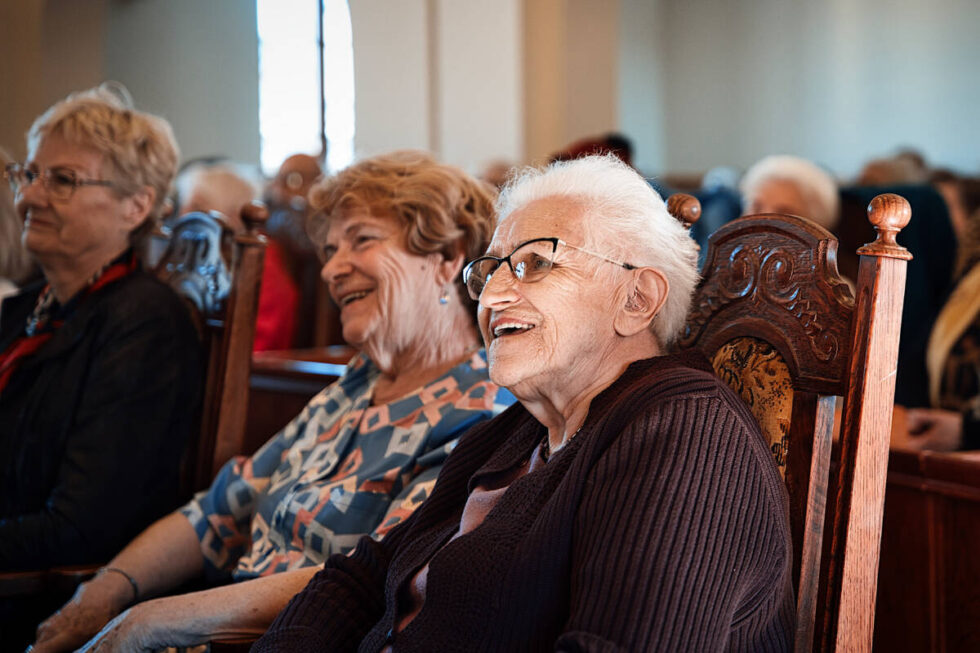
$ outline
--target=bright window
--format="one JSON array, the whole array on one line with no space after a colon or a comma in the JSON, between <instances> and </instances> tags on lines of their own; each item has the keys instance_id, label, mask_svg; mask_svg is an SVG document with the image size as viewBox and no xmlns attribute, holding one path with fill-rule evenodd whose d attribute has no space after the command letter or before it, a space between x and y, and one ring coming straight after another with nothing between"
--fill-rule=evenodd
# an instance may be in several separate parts
<instances>
[{"instance_id":1,"label":"bright window","mask_svg":"<svg viewBox=\"0 0 980 653\"><path fill-rule=\"evenodd\" d=\"M353 52L349 8L346 0L257 0L257 23L259 42L259 112L261 164L266 174L274 174L286 156L297 153L319 154L325 142L327 148L327 170L334 171L346 167L353 160L354 108ZM323 26L323 48L318 47L318 24ZM324 79L319 80L322 57ZM322 17L317 15L322 5Z\"/></svg>"}]
</instances>

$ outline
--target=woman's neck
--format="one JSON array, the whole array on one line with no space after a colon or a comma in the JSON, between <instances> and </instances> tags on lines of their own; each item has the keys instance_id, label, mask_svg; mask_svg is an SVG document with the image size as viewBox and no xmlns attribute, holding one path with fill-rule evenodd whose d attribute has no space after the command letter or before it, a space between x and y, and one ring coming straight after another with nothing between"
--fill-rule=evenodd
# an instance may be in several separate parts
<instances>
[{"instance_id":1,"label":"woman's neck","mask_svg":"<svg viewBox=\"0 0 980 653\"><path fill-rule=\"evenodd\" d=\"M479 346L479 338L469 316L462 313L453 319L451 327L439 330L446 335L435 340L421 333L411 346L385 357L368 354L382 371L375 386L372 398L373 405L380 405L407 395L440 377L471 355Z\"/></svg>"},{"instance_id":2,"label":"woman's neck","mask_svg":"<svg viewBox=\"0 0 980 653\"><path fill-rule=\"evenodd\" d=\"M583 356L579 365L557 378L546 380L540 378L532 379L526 384L520 384L510 389L531 415L547 428L550 452L554 453L569 442L580 430L588 416L592 400L619 379L633 362L660 355L660 348L653 336L642 335L619 347L600 360L588 362Z\"/></svg>"},{"instance_id":3,"label":"woman's neck","mask_svg":"<svg viewBox=\"0 0 980 653\"><path fill-rule=\"evenodd\" d=\"M592 400L619 377L625 369L625 365L621 367L606 367L601 369L606 373L596 373L590 377L590 382L581 387L573 387L572 384L549 388L547 392L535 392L522 396L521 389L512 389L515 395L533 417L548 429L549 448L553 454L570 441L583 425L588 415Z\"/></svg>"},{"instance_id":4,"label":"woman's neck","mask_svg":"<svg viewBox=\"0 0 980 653\"><path fill-rule=\"evenodd\" d=\"M70 259L66 258L47 261L40 261L40 267L58 302L64 304L86 287L93 277L106 265L124 252L125 248L108 254L89 255Z\"/></svg>"}]
</instances>

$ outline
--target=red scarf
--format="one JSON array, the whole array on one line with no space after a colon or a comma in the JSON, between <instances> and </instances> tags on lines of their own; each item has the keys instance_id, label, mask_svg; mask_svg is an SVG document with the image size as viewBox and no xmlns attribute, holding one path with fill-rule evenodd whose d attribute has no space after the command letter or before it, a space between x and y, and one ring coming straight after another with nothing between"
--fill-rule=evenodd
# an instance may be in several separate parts
<instances>
[{"instance_id":1,"label":"red scarf","mask_svg":"<svg viewBox=\"0 0 980 653\"><path fill-rule=\"evenodd\" d=\"M25 334L15 340L4 352L0 353L0 394L4 390L14 372L25 359L35 353L49 340L53 337L55 331L63 325L64 320L49 318L50 312L40 310L53 306L50 285L46 285L39 295L35 310L29 319L29 323L33 323L30 329L30 335ZM70 303L80 301L101 289L131 274L139 266L136 259L131 252L127 253L103 269ZM39 311L47 314L38 319L37 315Z\"/></svg>"}]
</instances>

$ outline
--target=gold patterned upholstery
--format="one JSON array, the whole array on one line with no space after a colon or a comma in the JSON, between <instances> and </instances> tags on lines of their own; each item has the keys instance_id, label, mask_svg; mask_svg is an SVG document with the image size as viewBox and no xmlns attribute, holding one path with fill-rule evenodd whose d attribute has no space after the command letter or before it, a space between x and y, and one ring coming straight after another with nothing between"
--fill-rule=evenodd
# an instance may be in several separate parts
<instances>
[{"instance_id":1,"label":"gold patterned upholstery","mask_svg":"<svg viewBox=\"0 0 980 653\"><path fill-rule=\"evenodd\" d=\"M729 341L715 353L712 364L719 377L737 393L749 406L769 441L770 449L781 474L785 477L786 459L789 444L788 437L793 400L793 390L791 384L789 370L779 353L771 345L752 337L741 337Z\"/></svg>"}]
</instances>

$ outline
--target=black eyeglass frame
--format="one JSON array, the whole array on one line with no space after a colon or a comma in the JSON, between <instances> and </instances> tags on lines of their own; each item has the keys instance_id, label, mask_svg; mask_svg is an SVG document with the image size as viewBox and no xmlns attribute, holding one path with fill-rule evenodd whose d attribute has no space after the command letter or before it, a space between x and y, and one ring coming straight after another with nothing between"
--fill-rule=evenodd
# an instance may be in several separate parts
<instances>
[{"instance_id":1,"label":"black eyeglass frame","mask_svg":"<svg viewBox=\"0 0 980 653\"><path fill-rule=\"evenodd\" d=\"M617 261L606 256L569 243L559 238L553 237L543 237L528 240L518 244L506 257L498 257L490 255L481 256L467 263L463 270L463 281L472 300L478 301L482 292L493 273L499 268L502 263L506 262L512 273L521 283L533 283L544 279L550 272L554 265L549 267L546 273L531 281L525 281L526 272L516 270L512 261L511 257L521 249L530 244L537 242L552 242L551 258L550 263L554 264L554 256L560 243L564 246L590 255L628 270L633 270L637 267L627 262ZM474 267L481 261L494 261L498 264L487 274L478 292L470 285L470 280L473 276Z\"/></svg>"},{"instance_id":2,"label":"black eyeglass frame","mask_svg":"<svg viewBox=\"0 0 980 653\"><path fill-rule=\"evenodd\" d=\"M20 164L12 163L3 167L3 175L7 180L15 194L20 194L32 185L39 177L46 192L58 201L67 201L71 199L76 189L83 186L99 186L120 189L117 183L107 180L78 179L72 170L58 167L52 168L47 168L42 172L34 171ZM55 183L53 177L57 174L61 174L64 178ZM72 174L69 175L55 171L66 170ZM69 191L60 190L65 188Z\"/></svg>"}]
</instances>

